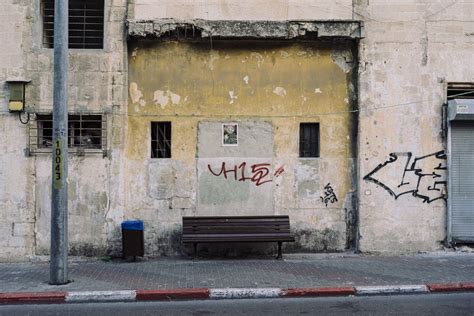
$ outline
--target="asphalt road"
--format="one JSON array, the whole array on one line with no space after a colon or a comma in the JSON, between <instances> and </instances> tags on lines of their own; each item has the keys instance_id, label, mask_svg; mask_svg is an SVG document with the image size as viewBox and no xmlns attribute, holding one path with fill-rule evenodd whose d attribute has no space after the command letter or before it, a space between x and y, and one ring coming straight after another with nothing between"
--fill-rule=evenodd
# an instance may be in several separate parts
<instances>
[{"instance_id":1,"label":"asphalt road","mask_svg":"<svg viewBox=\"0 0 474 316\"><path fill-rule=\"evenodd\" d=\"M16 305L0 306L0 315L4 316L17 315L125 315L178 315L183 316L188 315L197 316L220 315L283 315L287 316L294 315L432 315L474 315L474 293L459 293L455 294L443 294L361 297L309 298L220 300L160 302L100 303L65 304L55 305Z\"/></svg>"}]
</instances>

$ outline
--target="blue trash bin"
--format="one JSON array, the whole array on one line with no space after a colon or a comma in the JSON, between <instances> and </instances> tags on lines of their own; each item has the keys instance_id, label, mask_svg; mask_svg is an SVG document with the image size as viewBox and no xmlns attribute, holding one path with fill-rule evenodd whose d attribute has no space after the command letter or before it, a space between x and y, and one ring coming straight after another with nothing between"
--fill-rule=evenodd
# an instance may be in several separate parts
<instances>
[{"instance_id":1,"label":"blue trash bin","mask_svg":"<svg viewBox=\"0 0 474 316\"><path fill-rule=\"evenodd\" d=\"M122 250L123 258L126 258L128 256L133 256L134 260L136 260L136 256L144 257L144 225L143 221L139 220L128 220L121 223L122 232Z\"/></svg>"}]
</instances>

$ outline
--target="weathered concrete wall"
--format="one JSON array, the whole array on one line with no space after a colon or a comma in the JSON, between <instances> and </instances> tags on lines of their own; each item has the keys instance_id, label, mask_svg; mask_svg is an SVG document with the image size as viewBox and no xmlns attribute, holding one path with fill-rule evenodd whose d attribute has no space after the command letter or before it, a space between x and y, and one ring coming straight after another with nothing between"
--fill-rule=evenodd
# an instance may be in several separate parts
<instances>
[{"instance_id":1,"label":"weathered concrete wall","mask_svg":"<svg viewBox=\"0 0 474 316\"><path fill-rule=\"evenodd\" d=\"M151 0L134 0L131 6L130 14L129 18L136 19L158 19L162 18L193 19L198 18L208 20L290 20L307 19L311 20L352 19L352 0L340 0L336 1L316 0L235 0L201 0L197 1L181 0L176 1L170 0L153 1Z\"/></svg>"},{"instance_id":2,"label":"weathered concrete wall","mask_svg":"<svg viewBox=\"0 0 474 316\"><path fill-rule=\"evenodd\" d=\"M365 37L360 44L360 153L360 189L359 193L360 223L360 247L361 251L402 252L429 251L440 248L446 235L446 186L442 184L436 186L440 191L433 190L435 181L446 181L446 172L438 167L446 167L446 161L441 155L414 160L435 153L445 150L441 132L441 105L445 102L446 82L474 82L474 1L424 1L412 0L400 1L362 0L357 2L355 18L365 20ZM388 162L374 173L370 174L376 167ZM414 169L420 169L419 176ZM388 188L396 195L390 195Z\"/></svg>"},{"instance_id":3,"label":"weathered concrete wall","mask_svg":"<svg viewBox=\"0 0 474 316\"><path fill-rule=\"evenodd\" d=\"M352 54L349 47L306 43L296 44L280 42L212 42L198 44L171 42L139 42L129 43L129 116L126 152L127 160L127 217L145 218L148 249L155 253L176 253L180 251L179 236L182 215L289 214L298 240L295 249L310 251L323 250L344 250L346 245L346 214L351 208L353 157L351 149L352 116L350 112ZM151 121L172 121L172 159L151 159L150 126ZM319 122L321 133L321 158L298 158L299 122ZM222 146L222 123L234 122L239 124L239 146ZM328 182L334 188L338 201L325 205L320 199ZM250 179L257 171L251 169L254 164L262 164L268 174L259 181ZM156 244L156 238L167 241Z\"/></svg>"},{"instance_id":4,"label":"weathered concrete wall","mask_svg":"<svg viewBox=\"0 0 474 316\"><path fill-rule=\"evenodd\" d=\"M438 249L446 234L445 189L429 191L433 171L443 181L445 161L441 151L445 150L441 134L441 106L445 98L447 81L474 81L473 47L474 43L474 1L380 0L234 1L106 0L105 46L103 50L70 50L69 98L71 111L108 111L108 156L71 157L70 241L74 254L120 253L120 220L136 217L145 219L148 254L172 254L179 248L179 223L183 215L206 214L239 207L234 201L215 199L212 188L239 190L237 196L249 196L239 201L252 201L255 190L261 190L265 198L262 209L292 216L292 224L298 231L299 249L344 249L347 224L355 218L349 202L354 188L349 178L353 168L358 170L359 244L361 251L412 252ZM25 78L33 80L27 89L27 105L38 111L49 111L52 106L52 50L42 48L40 1L4 0L0 14L0 161L0 260L24 259L31 255L47 253L49 246L49 155L24 156L28 141L28 128L18 122L17 116L7 112L8 90L6 79ZM132 62L139 63L141 58L155 65L154 76L143 77L148 81L127 84L127 54L123 35L125 20L154 20L163 18L177 19L285 21L290 20L359 20L364 22L364 37L359 46L359 80L360 118L358 128L358 168L354 167L353 151L349 145L353 134L349 130L354 120L348 115L334 115L329 113L347 112L347 86L351 81L336 65L346 68L349 55L330 53L330 49L303 44L257 47L252 44L240 48L197 46L172 43L134 44L129 53ZM257 125L264 140L271 125L271 154L250 152L224 154L210 150L202 140L213 135L212 125L236 120L241 127ZM227 180L205 173L208 164L217 172L222 162L233 167L242 157L251 164L258 161L271 164L271 172L282 165L286 170L271 182L256 186L251 182ZM173 124L173 160L150 159L149 121L170 120ZM303 119L321 123L321 159L307 160L297 158L297 126ZM339 202L322 207L319 196L327 182L335 188ZM141 62L130 69L144 69L149 66ZM322 83L332 80L337 83L324 88ZM415 174L418 169L431 176ZM207 190L199 191L201 181ZM326 74L318 83L320 73Z\"/></svg>"},{"instance_id":5,"label":"weathered concrete wall","mask_svg":"<svg viewBox=\"0 0 474 316\"><path fill-rule=\"evenodd\" d=\"M18 78L26 76L26 54L23 47L31 44L31 40L27 35L30 31L34 9L28 6L26 1L12 1L2 1L2 10L0 14L0 42L2 43L0 51L0 133L2 137L0 144L0 259L24 258L32 254L35 244L32 237L35 223L34 200L34 164L24 156L25 142L27 138L27 129L17 120L17 115L13 116L8 113L8 106L9 90L5 81L10 78Z\"/></svg>"},{"instance_id":6,"label":"weathered concrete wall","mask_svg":"<svg viewBox=\"0 0 474 316\"><path fill-rule=\"evenodd\" d=\"M8 113L8 88L5 79L25 78L31 80L26 91L26 104L30 112L47 112L52 110L53 50L42 47L42 17L40 11L40 1L22 1L12 0L2 4L0 40L2 44L0 51L0 126L2 132L0 163L0 225L2 232L0 236L0 260L14 260L49 252L50 212L50 179L51 161L50 154L40 154L30 157L25 156L24 151L28 146L28 127L19 123L17 114ZM126 95L126 67L124 29L126 10L126 1L106 1L105 17L104 50L69 50L69 111L83 111L108 112L108 143L112 158L102 158L101 154L82 157L70 157L69 206L69 237L72 254L99 254L114 246L114 240L121 238L116 229L122 217L123 191L122 181L121 150L126 110L123 106Z\"/></svg>"}]
</instances>

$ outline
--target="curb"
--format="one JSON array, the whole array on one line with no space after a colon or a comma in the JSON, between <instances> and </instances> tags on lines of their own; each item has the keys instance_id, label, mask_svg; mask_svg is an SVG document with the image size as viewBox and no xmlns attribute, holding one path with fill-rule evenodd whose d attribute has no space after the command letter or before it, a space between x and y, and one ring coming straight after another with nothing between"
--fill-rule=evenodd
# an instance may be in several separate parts
<instances>
[{"instance_id":1,"label":"curb","mask_svg":"<svg viewBox=\"0 0 474 316\"><path fill-rule=\"evenodd\" d=\"M317 297L338 296L345 296L356 295L356 288L352 287L330 287L326 288L298 288L283 290L282 297Z\"/></svg>"},{"instance_id":2,"label":"curb","mask_svg":"<svg viewBox=\"0 0 474 316\"><path fill-rule=\"evenodd\" d=\"M14 292L12 293L0 293L0 304L30 303L65 303L66 292Z\"/></svg>"},{"instance_id":3,"label":"curb","mask_svg":"<svg viewBox=\"0 0 474 316\"><path fill-rule=\"evenodd\" d=\"M136 301L144 301L167 300L184 300L205 299L209 299L210 295L210 290L205 288L201 289L181 289L159 290L136 290Z\"/></svg>"},{"instance_id":4,"label":"curb","mask_svg":"<svg viewBox=\"0 0 474 316\"><path fill-rule=\"evenodd\" d=\"M441 284L428 284L427 286L432 293L447 292L471 291L474 291L474 282L472 283L461 283Z\"/></svg>"},{"instance_id":5,"label":"curb","mask_svg":"<svg viewBox=\"0 0 474 316\"><path fill-rule=\"evenodd\" d=\"M121 291L85 291L71 292L67 292L65 298L65 302L69 303L88 302L102 302L125 301L136 301L136 291L132 290L123 290Z\"/></svg>"},{"instance_id":6,"label":"curb","mask_svg":"<svg viewBox=\"0 0 474 316\"><path fill-rule=\"evenodd\" d=\"M180 289L150 290L93 291L49 292L22 292L0 293L0 305L13 304L49 304L68 303L101 302L167 301L182 300L207 300L230 299L273 298L318 297L385 295L397 295L418 294L439 293L474 292L474 282L469 283L455 283L441 284L435 283L423 285L366 286L348 287L292 288L288 289L274 288L232 288L214 289L202 288L192 289L188 288Z\"/></svg>"},{"instance_id":7,"label":"curb","mask_svg":"<svg viewBox=\"0 0 474 316\"><path fill-rule=\"evenodd\" d=\"M428 287L424 285L399 285L395 286L366 286L356 287L356 295L360 296L377 295L384 295L407 294L414 294L429 293Z\"/></svg>"}]
</instances>

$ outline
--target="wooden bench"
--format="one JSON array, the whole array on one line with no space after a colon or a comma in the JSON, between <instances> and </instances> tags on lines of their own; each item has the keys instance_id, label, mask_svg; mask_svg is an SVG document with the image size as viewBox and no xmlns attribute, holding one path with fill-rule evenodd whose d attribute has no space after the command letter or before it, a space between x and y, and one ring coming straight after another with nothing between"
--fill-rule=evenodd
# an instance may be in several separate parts
<instances>
[{"instance_id":1,"label":"wooden bench","mask_svg":"<svg viewBox=\"0 0 474 316\"><path fill-rule=\"evenodd\" d=\"M278 254L277 259L282 259L282 252L281 248L283 242L294 242L295 240L290 231L289 216L233 216L229 217L219 216L208 216L204 217L183 217L183 226L182 243L192 243L194 246L194 253L197 257L197 243L204 243L244 242L278 242Z\"/></svg>"}]
</instances>

